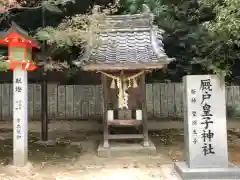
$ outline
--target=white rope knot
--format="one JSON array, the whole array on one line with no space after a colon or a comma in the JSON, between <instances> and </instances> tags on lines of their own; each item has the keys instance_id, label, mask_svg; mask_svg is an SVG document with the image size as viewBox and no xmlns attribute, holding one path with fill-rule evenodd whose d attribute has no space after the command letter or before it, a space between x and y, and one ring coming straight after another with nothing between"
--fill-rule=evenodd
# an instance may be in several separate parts
<instances>
[{"instance_id":1,"label":"white rope knot","mask_svg":"<svg viewBox=\"0 0 240 180\"><path fill-rule=\"evenodd\" d=\"M138 87L136 79L146 71L142 71L131 76L127 77L125 77L123 73L119 76L115 76L108 73L103 72L101 71L97 71L108 77L112 79L112 81L110 87L110 88L114 89L115 87L115 80L117 83L117 88L119 89L118 96L118 108L121 109L125 108L128 109L128 99L129 95L126 91L131 87L136 88ZM128 81L128 85L127 83Z\"/></svg>"}]
</instances>

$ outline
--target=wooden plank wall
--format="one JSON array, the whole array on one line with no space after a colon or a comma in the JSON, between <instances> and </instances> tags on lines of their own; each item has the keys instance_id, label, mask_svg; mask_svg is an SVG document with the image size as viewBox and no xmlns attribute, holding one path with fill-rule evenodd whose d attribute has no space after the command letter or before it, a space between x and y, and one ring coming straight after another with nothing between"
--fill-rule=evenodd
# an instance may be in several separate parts
<instances>
[{"instance_id":1,"label":"wooden plank wall","mask_svg":"<svg viewBox=\"0 0 240 180\"><path fill-rule=\"evenodd\" d=\"M96 119L101 118L102 112L102 96L101 98L102 89L101 85L64 85L48 84L48 113L50 119ZM156 83L152 84L146 84L147 113L149 118L183 117L183 108L182 87L182 83ZM29 120L39 120L41 116L41 88L40 84L29 84L28 97L28 104ZM0 93L1 97L0 106L0 120L12 120L12 109L13 105L12 100L12 84L0 84ZM226 86L226 95L227 105L236 105L240 103L240 86Z\"/></svg>"}]
</instances>

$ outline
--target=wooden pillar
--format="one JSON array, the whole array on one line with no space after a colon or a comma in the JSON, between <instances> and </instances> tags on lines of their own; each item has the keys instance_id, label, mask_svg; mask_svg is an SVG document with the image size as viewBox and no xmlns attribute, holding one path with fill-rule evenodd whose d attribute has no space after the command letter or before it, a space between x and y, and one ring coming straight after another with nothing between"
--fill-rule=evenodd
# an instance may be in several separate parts
<instances>
[{"instance_id":1,"label":"wooden pillar","mask_svg":"<svg viewBox=\"0 0 240 180\"><path fill-rule=\"evenodd\" d=\"M44 141L48 141L48 103L47 82L47 72L44 71L44 67L42 67L42 75L41 92L41 96L42 100L41 107L41 140ZM46 11L44 6L43 5L41 10L42 20L42 27L44 28L46 25ZM43 44L42 49L42 53L45 54L46 52L46 41L44 41ZM45 59L44 59L45 61L47 60Z\"/></svg>"},{"instance_id":2,"label":"wooden pillar","mask_svg":"<svg viewBox=\"0 0 240 180\"><path fill-rule=\"evenodd\" d=\"M103 93L102 98L103 96L103 102L102 100L103 104L102 103L103 111L103 138L104 136L103 146L104 148L108 148L109 146L109 137L108 139L109 134L108 129L107 117L107 113L108 97L108 93L107 78L106 76L102 74L101 77L103 89Z\"/></svg>"},{"instance_id":3,"label":"wooden pillar","mask_svg":"<svg viewBox=\"0 0 240 180\"><path fill-rule=\"evenodd\" d=\"M48 101L47 84L47 73L42 70L43 71L42 74L41 92L42 103L41 104L41 140L44 141L48 141Z\"/></svg>"},{"instance_id":4,"label":"wooden pillar","mask_svg":"<svg viewBox=\"0 0 240 180\"><path fill-rule=\"evenodd\" d=\"M141 82L140 80L141 85L141 89L142 105L142 110L143 126L143 133L144 137L143 146L149 146L148 128L147 112L146 101L146 90L145 77L145 73L141 75Z\"/></svg>"}]
</instances>

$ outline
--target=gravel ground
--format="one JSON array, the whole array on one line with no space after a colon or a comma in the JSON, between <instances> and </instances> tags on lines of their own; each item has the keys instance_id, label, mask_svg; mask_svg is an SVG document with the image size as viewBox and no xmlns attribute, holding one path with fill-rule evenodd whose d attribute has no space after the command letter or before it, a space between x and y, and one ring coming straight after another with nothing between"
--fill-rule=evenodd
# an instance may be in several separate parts
<instances>
[{"instance_id":1,"label":"gravel ground","mask_svg":"<svg viewBox=\"0 0 240 180\"><path fill-rule=\"evenodd\" d=\"M11 166L12 156L12 129L0 129L0 180L13 180L18 179L25 180L77 180L81 179L86 180L123 180L164 180L162 179L176 180L180 179L175 173L173 169L173 162L183 160L183 129L171 129L152 132L150 133L152 141L153 141L157 149L157 156L146 156L135 154L131 156L108 158L100 158L96 156L96 151L101 135L97 132L71 131L53 131L49 134L52 139L56 140L56 144L53 146L45 146L37 144L36 142L39 136L39 132L29 132L29 164L23 168L19 168ZM231 129L228 131L229 149L229 159L234 163L240 164L240 133L239 129Z\"/></svg>"}]
</instances>

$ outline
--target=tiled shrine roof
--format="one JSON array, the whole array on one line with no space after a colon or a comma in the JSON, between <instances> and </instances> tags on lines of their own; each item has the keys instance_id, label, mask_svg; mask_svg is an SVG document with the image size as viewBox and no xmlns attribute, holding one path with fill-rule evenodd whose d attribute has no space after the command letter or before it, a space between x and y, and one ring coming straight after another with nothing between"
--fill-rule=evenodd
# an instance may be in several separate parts
<instances>
[{"instance_id":1,"label":"tiled shrine roof","mask_svg":"<svg viewBox=\"0 0 240 180\"><path fill-rule=\"evenodd\" d=\"M95 48L86 47L85 52L82 58L74 62L78 65L83 65L83 69L88 70L110 70L133 69L156 69L161 68L165 65L170 63L173 59L168 57L165 53L164 48L162 41L163 37L162 36L163 31L155 26L153 24L153 15L150 13L142 13L144 14L124 15L117 15L107 16L105 19L110 26L102 25L102 30L98 33L98 37L100 41L100 45Z\"/></svg>"}]
</instances>

